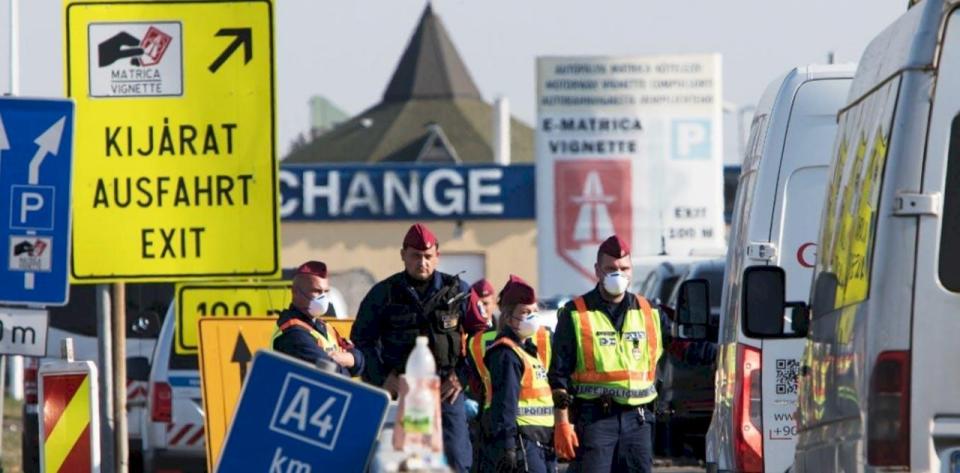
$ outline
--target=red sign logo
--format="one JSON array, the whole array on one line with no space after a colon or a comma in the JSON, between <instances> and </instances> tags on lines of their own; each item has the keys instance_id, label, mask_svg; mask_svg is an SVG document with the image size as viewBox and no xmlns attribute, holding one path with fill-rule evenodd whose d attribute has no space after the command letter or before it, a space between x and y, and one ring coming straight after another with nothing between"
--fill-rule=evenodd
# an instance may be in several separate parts
<instances>
[{"instance_id":1,"label":"red sign logo","mask_svg":"<svg viewBox=\"0 0 960 473\"><path fill-rule=\"evenodd\" d=\"M555 166L555 226L558 255L589 279L593 279L598 246L609 236L616 234L628 242L632 241L631 168L629 160L575 160L571 161L556 161Z\"/></svg>"},{"instance_id":2,"label":"red sign logo","mask_svg":"<svg viewBox=\"0 0 960 473\"><path fill-rule=\"evenodd\" d=\"M816 252L817 244L810 242L802 244L798 249L797 254L797 260L800 265L805 268L811 268L815 267L817 255Z\"/></svg>"}]
</instances>

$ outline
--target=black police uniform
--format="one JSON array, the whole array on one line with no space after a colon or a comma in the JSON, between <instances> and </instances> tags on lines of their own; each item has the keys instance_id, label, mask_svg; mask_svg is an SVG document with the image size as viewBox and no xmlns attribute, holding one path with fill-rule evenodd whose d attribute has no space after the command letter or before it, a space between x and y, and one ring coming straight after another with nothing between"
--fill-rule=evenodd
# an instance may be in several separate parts
<instances>
[{"instance_id":1,"label":"black police uniform","mask_svg":"<svg viewBox=\"0 0 960 473\"><path fill-rule=\"evenodd\" d=\"M519 415L519 399L524 369L524 363L508 345L497 345L489 349L484 358L485 363L490 372L492 391L492 400L490 408L485 414L485 422L488 426L488 436L491 441L484 459L485 465L481 470L492 473L502 469L502 457L504 452L511 449L515 451L518 459L524 462L525 471L531 473L556 472L557 466L553 446L553 428L532 426L519 427L516 420ZM505 328L498 338L508 337L533 357L538 357L537 347L531 339L524 342L509 328Z\"/></svg>"},{"instance_id":2,"label":"black police uniform","mask_svg":"<svg viewBox=\"0 0 960 473\"><path fill-rule=\"evenodd\" d=\"M274 350L314 364L318 358L333 362L332 358L319 346L316 339L305 328L295 325L276 338L273 342ZM277 324L278 328L292 319L297 319L306 323L325 336L328 336L327 325L301 312L291 304L289 308L281 312ZM337 365L337 371L341 374L348 376L356 376L364 371L364 354L356 348L345 349L354 356L354 366L349 369Z\"/></svg>"},{"instance_id":3,"label":"black police uniform","mask_svg":"<svg viewBox=\"0 0 960 473\"><path fill-rule=\"evenodd\" d=\"M416 281L405 272L398 273L376 284L362 301L351 334L351 339L364 354L366 363L362 379L380 387L391 373L403 374L407 357L414 346L416 337L421 335L428 336L441 380L453 373L460 375L464 365L461 339L463 318L466 312L467 298L463 297L451 307L447 302L459 295L468 293L470 287L457 277L435 271L432 278L425 282ZM444 449L450 467L459 472L467 472L473 462L464 404L464 394L460 393L453 404L441 401L442 426Z\"/></svg>"},{"instance_id":4,"label":"black police uniform","mask_svg":"<svg viewBox=\"0 0 960 473\"><path fill-rule=\"evenodd\" d=\"M571 414L580 445L576 452L577 457L570 471L646 472L652 463L652 425L656 422L651 404L640 409L609 402L586 401L574 398ZM577 361L577 344L572 318L578 312L572 301L558 311L557 329L553 339L553 353L547 379L552 389L565 389L571 396L575 395L571 380ZM608 316L617 332L622 332L626 313L630 310L639 308L636 296L628 292L620 303L610 303L602 298L598 287L583 296L587 310L601 311ZM609 465L609 468L598 468L600 464Z\"/></svg>"}]
</instances>

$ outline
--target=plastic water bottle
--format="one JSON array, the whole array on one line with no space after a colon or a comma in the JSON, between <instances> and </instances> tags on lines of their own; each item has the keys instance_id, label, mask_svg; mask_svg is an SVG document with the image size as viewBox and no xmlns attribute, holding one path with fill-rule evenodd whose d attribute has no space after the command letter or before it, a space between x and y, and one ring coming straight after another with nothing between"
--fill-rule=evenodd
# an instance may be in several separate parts
<instances>
[{"instance_id":1,"label":"plastic water bottle","mask_svg":"<svg viewBox=\"0 0 960 473\"><path fill-rule=\"evenodd\" d=\"M395 440L396 448L405 452L426 455L442 451L442 441L440 421L439 379L436 374L436 365L426 337L417 337L415 347L410 354L407 361L403 380L407 388L400 400L400 408L398 412L400 437Z\"/></svg>"}]
</instances>

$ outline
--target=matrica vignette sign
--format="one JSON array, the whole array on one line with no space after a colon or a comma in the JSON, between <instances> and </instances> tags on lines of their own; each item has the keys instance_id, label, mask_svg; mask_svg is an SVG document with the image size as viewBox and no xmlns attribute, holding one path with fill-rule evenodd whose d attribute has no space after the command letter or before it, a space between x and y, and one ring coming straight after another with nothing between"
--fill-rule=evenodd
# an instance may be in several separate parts
<instances>
[{"instance_id":1,"label":"matrica vignette sign","mask_svg":"<svg viewBox=\"0 0 960 473\"><path fill-rule=\"evenodd\" d=\"M581 294L595 284L594 265L599 244L614 233L629 241L634 259L656 256L687 256L698 251L716 251L724 248L722 137L721 57L715 53L648 56L575 56L538 58L537 128L535 137L537 194L538 264L540 274L565 274L565 278L540 278L540 291L547 296Z\"/></svg>"},{"instance_id":2,"label":"matrica vignette sign","mask_svg":"<svg viewBox=\"0 0 960 473\"><path fill-rule=\"evenodd\" d=\"M154 2L65 1L67 95L75 98L78 116L73 235L72 281L88 283L123 280L184 280L217 277L272 277L279 273L279 212L275 134L275 95L273 45L273 9L272 0Z\"/></svg>"}]
</instances>

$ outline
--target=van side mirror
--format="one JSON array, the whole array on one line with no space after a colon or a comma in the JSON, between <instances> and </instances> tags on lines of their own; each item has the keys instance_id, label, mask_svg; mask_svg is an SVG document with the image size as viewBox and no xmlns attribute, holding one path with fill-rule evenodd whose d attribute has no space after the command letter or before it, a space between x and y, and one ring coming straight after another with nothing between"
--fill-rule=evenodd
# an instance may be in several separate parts
<instances>
[{"instance_id":1,"label":"van side mirror","mask_svg":"<svg viewBox=\"0 0 960 473\"><path fill-rule=\"evenodd\" d=\"M704 340L707 335L707 327L710 320L709 289L709 282L704 279L690 279L680 284L677 303L677 314L675 326L677 330L676 337L691 340Z\"/></svg>"},{"instance_id":2,"label":"van side mirror","mask_svg":"<svg viewBox=\"0 0 960 473\"><path fill-rule=\"evenodd\" d=\"M748 336L754 338L789 338L806 336L806 329L809 324L808 306L802 302L785 302L785 273L782 268L775 266L754 266L746 269L743 276L742 291L743 314L742 325L743 332Z\"/></svg>"}]
</instances>

